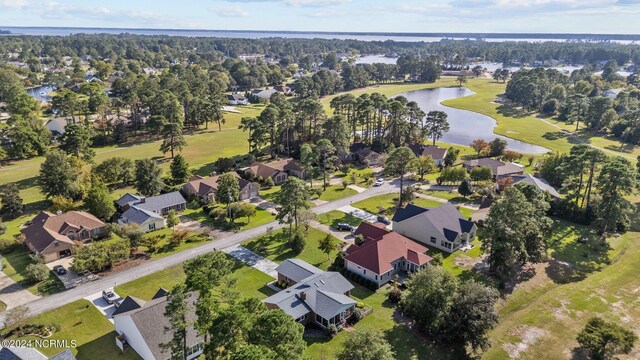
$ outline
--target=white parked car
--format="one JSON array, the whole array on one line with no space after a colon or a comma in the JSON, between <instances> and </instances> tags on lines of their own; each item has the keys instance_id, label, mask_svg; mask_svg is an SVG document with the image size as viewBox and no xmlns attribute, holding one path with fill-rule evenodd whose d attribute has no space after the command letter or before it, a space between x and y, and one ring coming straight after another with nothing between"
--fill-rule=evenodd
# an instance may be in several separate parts
<instances>
[{"instance_id":1,"label":"white parked car","mask_svg":"<svg viewBox=\"0 0 640 360\"><path fill-rule=\"evenodd\" d=\"M110 288L102 291L102 297L108 302L106 303L113 304L118 298L118 297L115 293L113 289L114 288Z\"/></svg>"},{"instance_id":2,"label":"white parked car","mask_svg":"<svg viewBox=\"0 0 640 360\"><path fill-rule=\"evenodd\" d=\"M374 182L373 186L380 186L384 184L384 180L383 178L379 178Z\"/></svg>"}]
</instances>

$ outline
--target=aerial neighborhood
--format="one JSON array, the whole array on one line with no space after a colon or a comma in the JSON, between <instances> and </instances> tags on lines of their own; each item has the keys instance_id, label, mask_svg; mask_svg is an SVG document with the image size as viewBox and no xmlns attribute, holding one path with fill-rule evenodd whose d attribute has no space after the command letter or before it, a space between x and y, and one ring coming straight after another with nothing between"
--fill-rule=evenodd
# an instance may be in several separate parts
<instances>
[{"instance_id":1,"label":"aerial neighborhood","mask_svg":"<svg viewBox=\"0 0 640 360\"><path fill-rule=\"evenodd\" d=\"M0 35L0 315L1 359L145 359L317 360L466 359L640 359L638 302L640 251L638 244L638 160L640 153L640 49L636 44L605 41L486 41L476 36L417 42L295 38L121 33L88 33L65 35Z\"/></svg>"}]
</instances>

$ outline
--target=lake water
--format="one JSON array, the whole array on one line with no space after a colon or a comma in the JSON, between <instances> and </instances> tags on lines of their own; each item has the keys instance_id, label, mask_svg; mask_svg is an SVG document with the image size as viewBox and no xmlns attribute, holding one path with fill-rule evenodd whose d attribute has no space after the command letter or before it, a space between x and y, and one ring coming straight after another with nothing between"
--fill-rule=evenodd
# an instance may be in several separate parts
<instances>
[{"instance_id":1,"label":"lake water","mask_svg":"<svg viewBox=\"0 0 640 360\"><path fill-rule=\"evenodd\" d=\"M48 94L55 90L53 87L49 86L39 86L34 88L26 89L26 90L29 95L40 101L51 101L52 97Z\"/></svg>"},{"instance_id":2,"label":"lake water","mask_svg":"<svg viewBox=\"0 0 640 360\"><path fill-rule=\"evenodd\" d=\"M355 63L358 64L373 64L377 63L390 64L396 64L398 59L398 58L391 57L387 57L384 55L365 55L357 58Z\"/></svg>"},{"instance_id":3,"label":"lake water","mask_svg":"<svg viewBox=\"0 0 640 360\"><path fill-rule=\"evenodd\" d=\"M409 101L415 101L419 105L421 109L427 113L434 110L445 111L448 115L448 121L450 126L450 130L443 137L440 141L455 144L468 146L473 140L480 139L491 141L497 137L505 140L508 144L508 149L527 154L543 154L550 151L546 148L495 134L493 130L497 125L495 120L491 117L470 111L452 108L442 105L441 102L452 99L473 95L474 92L465 88L441 88L420 90L402 93L397 96L405 96Z\"/></svg>"}]
</instances>

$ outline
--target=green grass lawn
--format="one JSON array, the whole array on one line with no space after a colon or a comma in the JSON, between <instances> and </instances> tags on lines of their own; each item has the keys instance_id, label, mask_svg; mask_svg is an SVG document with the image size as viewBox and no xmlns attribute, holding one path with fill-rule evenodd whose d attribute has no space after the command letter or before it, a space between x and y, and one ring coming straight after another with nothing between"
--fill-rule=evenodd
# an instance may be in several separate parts
<instances>
[{"instance_id":1,"label":"green grass lawn","mask_svg":"<svg viewBox=\"0 0 640 360\"><path fill-rule=\"evenodd\" d=\"M116 286L114 290L122 297L129 296L133 296L145 300L150 300L159 288L164 288L169 290L186 278L181 264L147 276L142 277L131 282ZM229 259L233 261L233 267L231 277L237 279L236 289L243 297L252 297L265 298L275 293L265 285L274 279L260 271L248 266L237 260L229 256Z\"/></svg>"},{"instance_id":2,"label":"green grass lawn","mask_svg":"<svg viewBox=\"0 0 640 360\"><path fill-rule=\"evenodd\" d=\"M337 229L337 223L345 223L349 224L353 226L358 226L362 221L362 220L350 214L345 213L338 210L334 210L317 216L316 220L323 224L330 226Z\"/></svg>"},{"instance_id":3,"label":"green grass lawn","mask_svg":"<svg viewBox=\"0 0 640 360\"><path fill-rule=\"evenodd\" d=\"M266 210L256 207L256 214L250 218L249 222L246 217L237 218L234 221L238 230L247 230L262 225L266 224L275 220L275 216ZM219 227L214 222L202 208L196 209L188 209L181 213L181 214L206 225L213 228ZM220 207L224 207L224 205L215 205Z\"/></svg>"},{"instance_id":4,"label":"green grass lawn","mask_svg":"<svg viewBox=\"0 0 640 360\"><path fill-rule=\"evenodd\" d=\"M278 263L290 258L299 258L313 265L326 270L335 257L338 251L333 251L329 256L318 249L318 242L328 234L310 227L305 237L306 243L304 248L300 254L296 254L291 250L287 244L288 239L283 229L274 232L270 235L265 235L258 238L247 241L242 245L254 252ZM340 240L333 238L337 245L343 244Z\"/></svg>"},{"instance_id":5,"label":"green grass lawn","mask_svg":"<svg viewBox=\"0 0 640 360\"><path fill-rule=\"evenodd\" d=\"M397 207L396 205L398 194L391 194L379 195L351 204L355 207L366 211L373 214L384 214L389 217L395 213ZM416 197L413 203L418 206L430 208L442 205L442 203L434 200ZM469 218L473 211L465 208L458 208L464 218ZM384 211L379 211L384 208Z\"/></svg>"},{"instance_id":6,"label":"green grass lawn","mask_svg":"<svg viewBox=\"0 0 640 360\"><path fill-rule=\"evenodd\" d=\"M328 186L322 193L319 198L319 200L326 201L333 201L347 197L352 196L357 194L356 190L346 187L346 188L341 185L334 185L332 186ZM314 188L322 188L322 186L314 186Z\"/></svg>"},{"instance_id":7,"label":"green grass lawn","mask_svg":"<svg viewBox=\"0 0 640 360\"><path fill-rule=\"evenodd\" d=\"M115 333L112 325L88 300L79 300L28 319L25 323L34 324L54 325L59 328L48 340L65 340L69 343L73 341L77 342L77 347L70 348L79 360L108 359L139 359L138 355L130 348L122 354L115 344ZM37 349L47 356L52 356L64 350L65 348L45 347ZM35 340L37 337L24 337L23 340Z\"/></svg>"},{"instance_id":8,"label":"green grass lawn","mask_svg":"<svg viewBox=\"0 0 640 360\"><path fill-rule=\"evenodd\" d=\"M271 201L274 201L276 195L280 190L281 186L280 185L276 185L266 189L260 189L259 193L261 198Z\"/></svg>"}]
</instances>

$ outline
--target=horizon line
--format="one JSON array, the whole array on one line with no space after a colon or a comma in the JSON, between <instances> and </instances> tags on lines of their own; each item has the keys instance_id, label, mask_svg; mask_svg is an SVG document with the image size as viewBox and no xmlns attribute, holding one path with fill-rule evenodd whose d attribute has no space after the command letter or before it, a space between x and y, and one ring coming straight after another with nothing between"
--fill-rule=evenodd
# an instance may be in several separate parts
<instances>
[{"instance_id":1,"label":"horizon line","mask_svg":"<svg viewBox=\"0 0 640 360\"><path fill-rule=\"evenodd\" d=\"M400 32L384 31L380 32L362 31L341 31L311 30L270 30L248 29L216 29L194 28L146 28L124 27L94 27L88 26L84 27L68 26L42 26L20 25L0 25L0 29L13 29L28 28L51 29L62 29L79 30L83 29L92 30L112 30L163 31L192 32L196 31L248 33L277 33L300 34L370 35L378 35L416 37L444 37L448 36L459 37L492 37L509 36L513 37L526 36L538 36L542 37L559 36L601 37L606 36L635 37L640 38L640 34L636 33L579 33L557 32L448 32Z\"/></svg>"}]
</instances>

